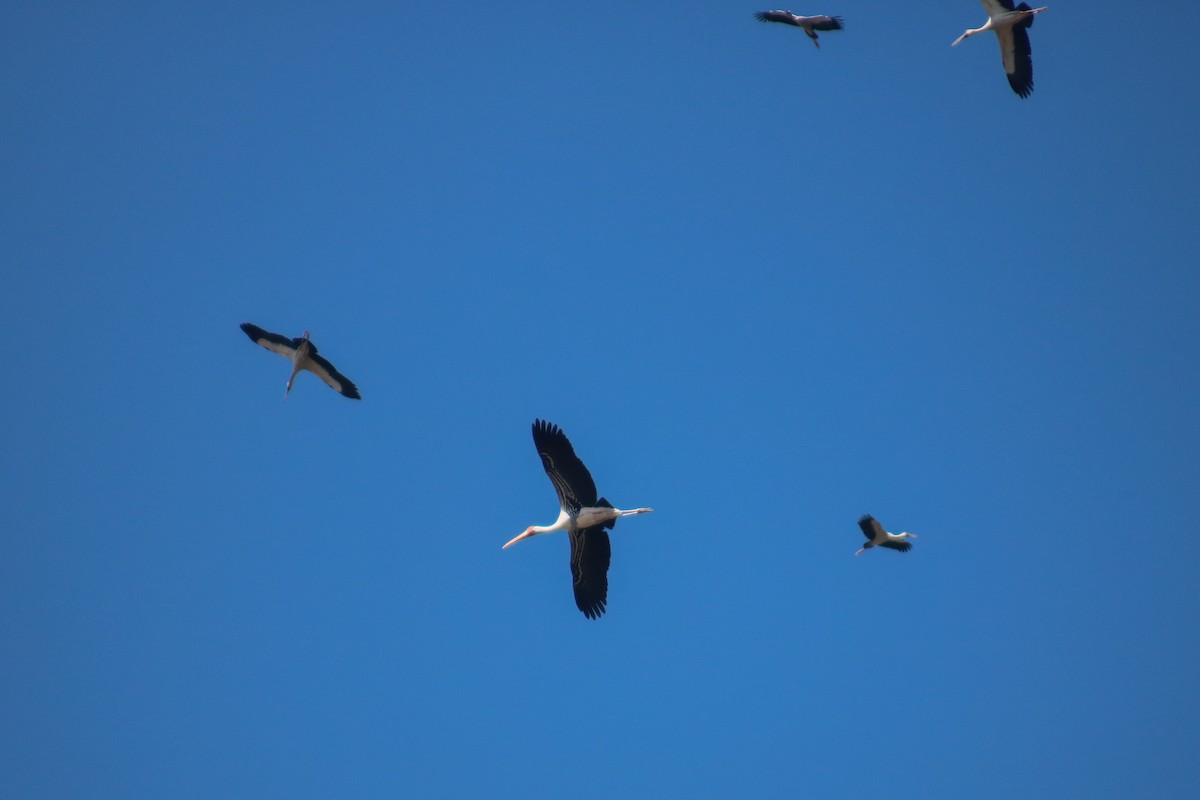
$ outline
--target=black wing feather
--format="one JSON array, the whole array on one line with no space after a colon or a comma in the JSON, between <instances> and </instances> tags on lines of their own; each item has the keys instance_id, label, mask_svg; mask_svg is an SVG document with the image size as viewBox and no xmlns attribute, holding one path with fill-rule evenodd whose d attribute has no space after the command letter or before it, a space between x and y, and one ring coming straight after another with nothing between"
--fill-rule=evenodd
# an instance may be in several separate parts
<instances>
[{"instance_id":1,"label":"black wing feather","mask_svg":"<svg viewBox=\"0 0 1200 800\"><path fill-rule=\"evenodd\" d=\"M605 613L608 587L607 572L610 566L611 550L609 537L603 526L598 525L586 529L568 532L571 544L571 568L575 601L580 611L589 619L597 619Z\"/></svg>"},{"instance_id":2,"label":"black wing feather","mask_svg":"<svg viewBox=\"0 0 1200 800\"><path fill-rule=\"evenodd\" d=\"M900 552L907 552L912 549L912 544L906 540L894 541L889 540L878 545L879 546L899 551Z\"/></svg>"},{"instance_id":3,"label":"black wing feather","mask_svg":"<svg viewBox=\"0 0 1200 800\"><path fill-rule=\"evenodd\" d=\"M875 530L872 523L876 521L870 514L864 514L858 521L858 525L868 540L873 540L875 537Z\"/></svg>"},{"instance_id":4,"label":"black wing feather","mask_svg":"<svg viewBox=\"0 0 1200 800\"><path fill-rule=\"evenodd\" d=\"M823 31L844 30L844 24L841 17L827 17L819 21L813 22L812 27L816 30Z\"/></svg>"},{"instance_id":5,"label":"black wing feather","mask_svg":"<svg viewBox=\"0 0 1200 800\"><path fill-rule=\"evenodd\" d=\"M561 429L554 424L539 419L534 421L532 429L534 442L544 468L555 489L562 507L575 514L580 508L594 506L597 498L597 490L588 469L576 455L571 444Z\"/></svg>"},{"instance_id":6,"label":"black wing feather","mask_svg":"<svg viewBox=\"0 0 1200 800\"><path fill-rule=\"evenodd\" d=\"M1025 24L1017 24L1012 27L1014 73L1006 73L1011 87L1020 97L1025 98L1032 92L1034 84L1030 41ZM1032 20L1033 15L1029 15L1027 19Z\"/></svg>"}]
</instances>

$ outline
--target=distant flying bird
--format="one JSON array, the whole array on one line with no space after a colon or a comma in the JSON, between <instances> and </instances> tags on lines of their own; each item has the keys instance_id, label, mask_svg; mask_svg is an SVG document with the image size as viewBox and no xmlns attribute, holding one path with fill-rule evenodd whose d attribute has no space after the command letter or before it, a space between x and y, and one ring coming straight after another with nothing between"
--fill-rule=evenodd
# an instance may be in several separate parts
<instances>
[{"instance_id":1,"label":"distant flying bird","mask_svg":"<svg viewBox=\"0 0 1200 800\"><path fill-rule=\"evenodd\" d=\"M240 326L250 339L265 348L286 358L292 362L293 368L285 390L285 401L290 392L296 375L302 370L308 370L337 392L350 399L362 399L354 383L338 372L330 362L318 354L317 347L309 339L309 332L305 330L301 338L288 338L280 334L269 332L250 323L244 323Z\"/></svg>"},{"instance_id":2,"label":"distant flying bird","mask_svg":"<svg viewBox=\"0 0 1200 800\"><path fill-rule=\"evenodd\" d=\"M787 24L802 28L813 41L818 50L820 46L816 31L823 31L844 30L843 18L820 15L808 17L795 14L790 11L782 10L773 10L769 11L756 12L754 16L761 22L773 22Z\"/></svg>"},{"instance_id":3,"label":"distant flying bird","mask_svg":"<svg viewBox=\"0 0 1200 800\"><path fill-rule=\"evenodd\" d=\"M576 455L570 442L558 425L536 419L532 428L533 440L543 466L557 493L561 509L557 520L550 526L529 526L526 530L503 545L502 550L531 536L565 530L570 537L570 560L575 600L578 608L591 620L605 614L608 584L607 577L611 553L609 537L605 529L612 529L617 518L650 512L651 508L624 510L615 508L604 498L597 499L597 490L589 471Z\"/></svg>"},{"instance_id":4,"label":"distant flying bird","mask_svg":"<svg viewBox=\"0 0 1200 800\"><path fill-rule=\"evenodd\" d=\"M858 524L869 542L854 554L859 555L866 550L877 546L889 548L902 552L907 552L912 548L912 544L905 539L910 538L916 538L915 534L904 532L897 534L892 534L886 531L878 521L867 513L859 519Z\"/></svg>"},{"instance_id":5,"label":"distant flying bird","mask_svg":"<svg viewBox=\"0 0 1200 800\"><path fill-rule=\"evenodd\" d=\"M1032 8L1024 1L1014 8L1012 0L980 0L990 18L982 27L967 30L951 44L955 46L966 38L988 30L994 31L999 39L1003 65L1012 89L1022 98L1027 98L1034 88L1031 48L1027 30L1032 26L1035 14L1045 11L1049 7Z\"/></svg>"}]
</instances>

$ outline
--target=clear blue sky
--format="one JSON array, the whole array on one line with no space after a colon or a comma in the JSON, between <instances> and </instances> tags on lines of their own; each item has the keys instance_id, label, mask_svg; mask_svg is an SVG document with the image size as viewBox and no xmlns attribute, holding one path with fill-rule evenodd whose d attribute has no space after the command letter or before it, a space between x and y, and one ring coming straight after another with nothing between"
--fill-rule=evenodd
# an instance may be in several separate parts
<instances>
[{"instance_id":1,"label":"clear blue sky","mask_svg":"<svg viewBox=\"0 0 1200 800\"><path fill-rule=\"evenodd\" d=\"M4 372L0 547L0 780L7 798L652 797L1181 798L1200 784L1196 539L1200 209L1196 57L1185 34L1200 25L1195 3L1133 21L1124 2L1053 3L1032 29L1037 91L1024 102L1008 89L991 36L948 45L986 17L973 1L792 7L847 19L818 52L798 30L755 22L756 3L529 3L7 3L0 26L0 287ZM526 525L553 521L557 503L529 438L535 416L561 424L613 503L657 509L616 526L608 616L590 623L574 607L562 534L499 549ZM240 322L312 338L363 393L348 402L305 374L285 405L286 363L245 339ZM861 513L920 535L913 552L854 555Z\"/></svg>"}]
</instances>

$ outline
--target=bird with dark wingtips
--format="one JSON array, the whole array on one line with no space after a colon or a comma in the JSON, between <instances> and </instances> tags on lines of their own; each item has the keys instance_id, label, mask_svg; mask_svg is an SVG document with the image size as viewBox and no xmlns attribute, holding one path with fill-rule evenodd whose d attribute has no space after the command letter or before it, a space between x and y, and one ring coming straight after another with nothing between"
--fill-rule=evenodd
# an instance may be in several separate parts
<instances>
[{"instance_id":1,"label":"bird with dark wingtips","mask_svg":"<svg viewBox=\"0 0 1200 800\"><path fill-rule=\"evenodd\" d=\"M786 10L757 11L754 16L760 21L782 23L802 28L811 39L816 47L820 48L819 39L816 31L831 31L844 29L844 24L841 17L820 15L816 16L802 16Z\"/></svg>"},{"instance_id":2,"label":"bird with dark wingtips","mask_svg":"<svg viewBox=\"0 0 1200 800\"><path fill-rule=\"evenodd\" d=\"M270 332L250 323L243 323L240 327L251 340L268 350L284 357L291 361L293 366L285 391L285 402L292 388L295 377L302 370L306 370L315 375L340 394L350 399L362 399L356 385L345 377L327 360L319 354L316 346L309 340L309 331L304 331L303 336L298 338L289 338L279 334Z\"/></svg>"},{"instance_id":3,"label":"bird with dark wingtips","mask_svg":"<svg viewBox=\"0 0 1200 800\"><path fill-rule=\"evenodd\" d=\"M1030 41L1027 31L1032 25L1036 14L1046 11L1049 7L1031 8L1025 1L1014 7L1012 0L980 0L990 18L982 27L967 30L950 45L955 46L970 36L990 30L996 33L999 40L1003 66L1011 87L1016 94L1026 99L1033 90L1033 70Z\"/></svg>"},{"instance_id":4,"label":"bird with dark wingtips","mask_svg":"<svg viewBox=\"0 0 1200 800\"><path fill-rule=\"evenodd\" d=\"M886 531L879 521L869 514L865 514L858 520L858 525L868 540L867 544L854 554L858 555L869 549L875 547L883 547L903 552L907 552L912 548L912 544L905 539L912 538L917 538L915 534L904 532L897 534L892 534Z\"/></svg>"},{"instance_id":5,"label":"bird with dark wingtips","mask_svg":"<svg viewBox=\"0 0 1200 800\"><path fill-rule=\"evenodd\" d=\"M570 540L570 562L576 606L590 619L596 619L605 613L608 587L607 574L611 556L610 542L606 530L613 528L617 518L651 512L651 508L624 510L615 508L603 497L598 498L594 481L585 465L576 455L570 442L558 426L540 419L534 421L532 429L534 443L545 471L554 486L560 505L560 515L551 526L528 526L523 532L503 545L502 550L520 541L537 535L566 530Z\"/></svg>"}]
</instances>

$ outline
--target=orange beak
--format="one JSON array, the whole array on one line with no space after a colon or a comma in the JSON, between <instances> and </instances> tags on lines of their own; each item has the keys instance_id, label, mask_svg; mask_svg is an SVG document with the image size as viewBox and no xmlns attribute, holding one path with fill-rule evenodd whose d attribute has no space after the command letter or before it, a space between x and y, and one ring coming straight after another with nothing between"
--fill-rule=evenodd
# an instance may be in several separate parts
<instances>
[{"instance_id":1,"label":"orange beak","mask_svg":"<svg viewBox=\"0 0 1200 800\"><path fill-rule=\"evenodd\" d=\"M531 527L522 533L510 540L502 546L502 549L506 549L510 546L522 540L533 536L534 533Z\"/></svg>"}]
</instances>

